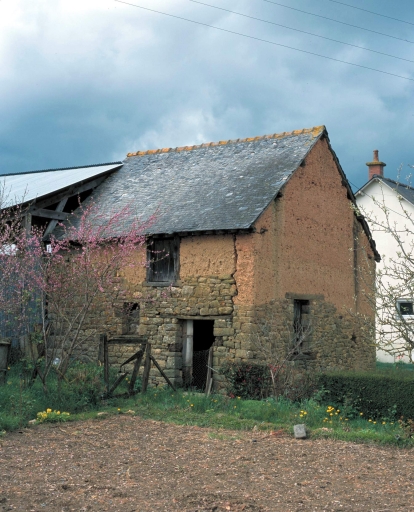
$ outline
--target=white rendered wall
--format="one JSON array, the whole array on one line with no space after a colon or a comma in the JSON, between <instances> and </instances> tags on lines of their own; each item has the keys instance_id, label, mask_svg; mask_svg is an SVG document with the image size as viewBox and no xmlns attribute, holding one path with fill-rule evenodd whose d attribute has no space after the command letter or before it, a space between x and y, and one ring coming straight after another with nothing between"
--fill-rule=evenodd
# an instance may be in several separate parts
<instances>
[{"instance_id":1,"label":"white rendered wall","mask_svg":"<svg viewBox=\"0 0 414 512\"><path fill-rule=\"evenodd\" d=\"M403 238L407 236L402 229L406 223L406 217L401 208L402 205L410 214L414 216L414 206L409 202L403 199L401 204L396 192L383 182L373 179L365 188L363 192L357 193L356 198L357 204L367 221L371 230L373 239L375 240L378 252L381 256L381 262L377 264L377 271L385 266L390 258L397 259L397 252L399 252L399 247L397 242L392 235L384 230L379 229L370 219L376 219L381 223L385 223L385 212L374 202L373 197L381 204L386 204L391 225L396 224L398 230L401 230L401 237ZM384 362L395 362L396 357L382 350L377 350L377 360ZM384 278L383 285L392 284L391 278ZM393 345L397 351L399 344L397 343ZM408 357L401 360L408 362Z\"/></svg>"}]
</instances>

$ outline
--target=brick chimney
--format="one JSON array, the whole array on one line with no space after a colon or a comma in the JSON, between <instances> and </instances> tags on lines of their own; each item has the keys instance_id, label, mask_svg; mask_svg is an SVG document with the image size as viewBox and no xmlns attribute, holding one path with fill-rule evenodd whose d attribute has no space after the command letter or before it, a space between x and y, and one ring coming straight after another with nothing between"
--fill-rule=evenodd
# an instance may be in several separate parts
<instances>
[{"instance_id":1,"label":"brick chimney","mask_svg":"<svg viewBox=\"0 0 414 512\"><path fill-rule=\"evenodd\" d=\"M368 178L370 180L372 179L374 175L378 175L383 176L384 174L383 169L386 165L386 164L378 159L378 150L374 150L373 153L373 161L365 163L369 167Z\"/></svg>"}]
</instances>

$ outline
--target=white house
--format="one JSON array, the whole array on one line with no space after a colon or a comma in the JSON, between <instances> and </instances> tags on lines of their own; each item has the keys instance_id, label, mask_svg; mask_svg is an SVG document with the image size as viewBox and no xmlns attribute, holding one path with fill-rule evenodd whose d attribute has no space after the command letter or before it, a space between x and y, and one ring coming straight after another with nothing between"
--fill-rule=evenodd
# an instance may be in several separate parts
<instances>
[{"instance_id":1,"label":"white house","mask_svg":"<svg viewBox=\"0 0 414 512\"><path fill-rule=\"evenodd\" d=\"M378 346L377 359L383 362L410 361L414 355L414 279L414 239L414 188L384 177L384 168L386 164L378 160L378 150L374 150L373 161L366 163L369 169L368 182L355 194L358 207L368 222L382 260L377 266L378 279L376 301L377 314L376 323L377 332L376 339Z\"/></svg>"}]
</instances>

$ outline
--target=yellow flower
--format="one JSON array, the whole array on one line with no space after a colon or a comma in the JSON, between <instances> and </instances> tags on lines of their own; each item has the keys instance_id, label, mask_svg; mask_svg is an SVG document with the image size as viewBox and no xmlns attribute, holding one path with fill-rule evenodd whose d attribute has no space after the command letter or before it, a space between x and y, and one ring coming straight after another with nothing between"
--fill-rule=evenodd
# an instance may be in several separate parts
<instances>
[{"instance_id":1,"label":"yellow flower","mask_svg":"<svg viewBox=\"0 0 414 512\"><path fill-rule=\"evenodd\" d=\"M60 411L57 411L56 414L60 415L61 414Z\"/></svg>"},{"instance_id":2,"label":"yellow flower","mask_svg":"<svg viewBox=\"0 0 414 512\"><path fill-rule=\"evenodd\" d=\"M49 408L47 408L46 410L46 414L47 412L48 414L52 412L53 411Z\"/></svg>"},{"instance_id":3,"label":"yellow flower","mask_svg":"<svg viewBox=\"0 0 414 512\"><path fill-rule=\"evenodd\" d=\"M195 405L191 404L189 405L192 407Z\"/></svg>"},{"instance_id":4,"label":"yellow flower","mask_svg":"<svg viewBox=\"0 0 414 512\"><path fill-rule=\"evenodd\" d=\"M363 416L363 412L360 412L360 416Z\"/></svg>"},{"instance_id":5,"label":"yellow flower","mask_svg":"<svg viewBox=\"0 0 414 512\"><path fill-rule=\"evenodd\" d=\"M381 423L384 425L387 423L384 421Z\"/></svg>"}]
</instances>

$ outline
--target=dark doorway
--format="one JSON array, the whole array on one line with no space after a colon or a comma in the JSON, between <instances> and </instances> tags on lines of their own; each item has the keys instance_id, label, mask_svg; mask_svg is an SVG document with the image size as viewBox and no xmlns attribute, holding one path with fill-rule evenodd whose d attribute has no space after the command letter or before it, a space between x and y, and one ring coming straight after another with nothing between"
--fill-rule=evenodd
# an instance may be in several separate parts
<instances>
[{"instance_id":1,"label":"dark doorway","mask_svg":"<svg viewBox=\"0 0 414 512\"><path fill-rule=\"evenodd\" d=\"M214 328L214 320L195 320L193 324L193 357L192 380L192 387L204 391L206 386L208 368L209 352L214 342L214 336L213 332Z\"/></svg>"}]
</instances>

